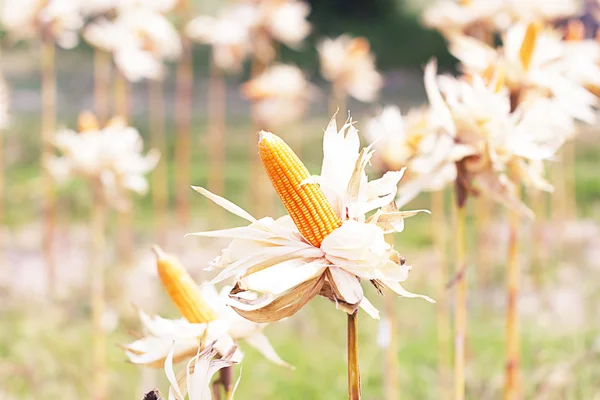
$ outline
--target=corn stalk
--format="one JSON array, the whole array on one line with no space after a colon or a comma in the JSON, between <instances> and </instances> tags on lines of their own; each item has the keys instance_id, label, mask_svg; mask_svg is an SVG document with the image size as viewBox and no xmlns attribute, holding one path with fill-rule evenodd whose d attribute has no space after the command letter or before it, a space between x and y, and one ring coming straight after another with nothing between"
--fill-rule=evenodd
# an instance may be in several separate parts
<instances>
[{"instance_id":1,"label":"corn stalk","mask_svg":"<svg viewBox=\"0 0 600 400\"><path fill-rule=\"evenodd\" d=\"M268 180L265 176L258 160L258 156L255 150L256 142L256 132L269 128L265 125L265 121L260 120L254 111L254 105L251 103L251 112L253 124L253 134L249 135L250 143L249 142L250 156L249 161L251 166L250 169L250 188L249 192L250 201L254 209L254 215L268 215L273 203L271 193L268 189ZM251 71L251 78L254 78L261 74L268 66L257 58L254 58Z\"/></svg>"},{"instance_id":2,"label":"corn stalk","mask_svg":"<svg viewBox=\"0 0 600 400\"><path fill-rule=\"evenodd\" d=\"M518 323L518 302L519 286L521 275L520 265L518 261L519 243L519 214L511 209L509 219L509 232L507 266L507 299L506 334L506 375L504 391L504 399L509 400L520 399L520 385L519 376L520 364L520 343ZM520 187L516 185L517 191L517 196L520 197Z\"/></svg>"},{"instance_id":3,"label":"corn stalk","mask_svg":"<svg viewBox=\"0 0 600 400\"><path fill-rule=\"evenodd\" d=\"M118 242L118 246L117 250L119 265L127 268L133 268L133 207L129 207L125 210L120 212L117 220ZM114 95L114 111L115 115L121 118L127 123L130 116L130 97L131 85L120 71L115 77L113 97Z\"/></svg>"},{"instance_id":4,"label":"corn stalk","mask_svg":"<svg viewBox=\"0 0 600 400\"><path fill-rule=\"evenodd\" d=\"M111 54L102 50L96 49L94 52L94 105L95 113L101 126L105 125L109 118L110 112L110 91L111 69L112 65Z\"/></svg>"},{"instance_id":5,"label":"corn stalk","mask_svg":"<svg viewBox=\"0 0 600 400\"><path fill-rule=\"evenodd\" d=\"M451 366L450 314L448 307L448 294L446 285L448 280L447 261L447 224L445 216L444 191L439 191L431 192L431 201L433 242L438 265L437 290L437 297L436 301L437 311L437 333L438 355L438 374L441 397L447 397L449 388L448 385L448 376Z\"/></svg>"},{"instance_id":6,"label":"corn stalk","mask_svg":"<svg viewBox=\"0 0 600 400\"><path fill-rule=\"evenodd\" d=\"M225 190L225 174L224 176L226 145L225 137L226 121L226 84L223 72L215 63L211 56L209 83L209 96L208 100L209 124L208 130L209 150L209 173L208 188L214 193L219 193L223 194ZM214 211L221 220L223 216L221 207L214 207Z\"/></svg>"},{"instance_id":7,"label":"corn stalk","mask_svg":"<svg viewBox=\"0 0 600 400\"><path fill-rule=\"evenodd\" d=\"M161 158L156 168L152 174L152 193L153 213L155 229L155 236L159 244L164 246L166 241L167 219L168 195L167 172L167 163L165 130L163 82L160 80L153 80L149 82L149 121L151 141L152 147L158 149L161 154Z\"/></svg>"},{"instance_id":8,"label":"corn stalk","mask_svg":"<svg viewBox=\"0 0 600 400\"><path fill-rule=\"evenodd\" d=\"M182 35L182 41L183 51L177 67L176 76L177 85L176 100L176 124L175 165L176 170L175 179L176 191L175 189L176 214L179 225L185 227L189 222L190 217L189 188L189 183L191 180L191 151L192 147L191 134L191 122L192 102L193 84L194 80L193 73L193 59L192 44L190 39L186 35ZM186 21L190 11L190 1L186 0L181 0L179 10L181 15L182 23Z\"/></svg>"},{"instance_id":9,"label":"corn stalk","mask_svg":"<svg viewBox=\"0 0 600 400\"><path fill-rule=\"evenodd\" d=\"M456 287L455 310L455 344L454 367L454 400L465 400L465 375L466 355L465 348L466 344L467 322L467 291L466 268L466 208L464 204L460 205L457 204L456 215L456 230L455 234L456 246Z\"/></svg>"},{"instance_id":10,"label":"corn stalk","mask_svg":"<svg viewBox=\"0 0 600 400\"><path fill-rule=\"evenodd\" d=\"M91 293L92 315L93 357L93 377L92 396L94 400L103 400L107 399L107 379L106 350L106 337L102 322L105 311L104 278L104 265L106 214L107 209L102 190L101 184L97 179L92 184L93 205L91 219L91 250L90 254L91 272Z\"/></svg>"},{"instance_id":11,"label":"corn stalk","mask_svg":"<svg viewBox=\"0 0 600 400\"><path fill-rule=\"evenodd\" d=\"M54 182L46 166L53 152L52 143L56 121L56 79L55 56L55 44L49 32L43 32L41 46L41 92L42 104L41 127L41 157L43 189L43 252L46 269L48 294L53 295L55 291L56 271L54 248L56 205Z\"/></svg>"},{"instance_id":12,"label":"corn stalk","mask_svg":"<svg viewBox=\"0 0 600 400\"><path fill-rule=\"evenodd\" d=\"M360 373L358 359L358 310L353 313L348 315L347 328L347 339L348 361L348 392L349 400L361 400Z\"/></svg>"}]
</instances>

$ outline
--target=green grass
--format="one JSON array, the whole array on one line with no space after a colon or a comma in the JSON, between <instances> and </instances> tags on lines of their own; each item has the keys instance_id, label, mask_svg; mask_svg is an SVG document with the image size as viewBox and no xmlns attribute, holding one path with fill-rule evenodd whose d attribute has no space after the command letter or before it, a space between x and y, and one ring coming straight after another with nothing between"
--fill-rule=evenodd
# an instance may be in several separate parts
<instances>
[{"instance_id":1,"label":"green grass","mask_svg":"<svg viewBox=\"0 0 600 400\"><path fill-rule=\"evenodd\" d=\"M91 378L89 317L86 313L76 314L46 307L43 316L31 309L3 314L3 328L0 334L0 380L3 390L27 398L52 398L71 399L84 398L90 396L88 384ZM274 346L283 358L295 366L297 370L291 371L273 365L242 343L242 348L246 353L238 399L326 399L343 398L346 391L345 342L345 317L328 301L318 298L294 317L269 327L266 331ZM397 299L396 316L398 335L399 385L403 398L428 399L442 399L438 391L436 334L433 306L419 300ZM501 313L492 314L484 307L473 307L470 320L469 339L469 390L474 398L491 399L500 398L499 386L503 364L503 322ZM529 321L523 321L523 373L527 398L532 398L537 375L542 367L576 359L590 344L597 332L558 333L541 330ZM376 346L377 322L363 315L360 321L360 359L364 399L381 399L384 351ZM122 326L109 337L109 364L111 368L111 398L134 399L140 368L126 363L117 343L124 343L128 338ZM567 376L574 381L566 387L567 393L579 393L574 397L555 397L579 399L597 391L600 376L599 359L592 353L583 363L574 365ZM160 370L161 389L167 386ZM380 304L381 300L371 293L371 298Z\"/></svg>"}]
</instances>

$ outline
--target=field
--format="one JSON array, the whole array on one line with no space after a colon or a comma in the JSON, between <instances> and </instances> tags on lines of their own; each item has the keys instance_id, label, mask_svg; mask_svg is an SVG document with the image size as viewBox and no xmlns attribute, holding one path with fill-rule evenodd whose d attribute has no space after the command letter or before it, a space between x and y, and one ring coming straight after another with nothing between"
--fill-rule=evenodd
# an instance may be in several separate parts
<instances>
[{"instance_id":1,"label":"field","mask_svg":"<svg viewBox=\"0 0 600 400\"><path fill-rule=\"evenodd\" d=\"M35 69L24 68L28 54L5 61L9 78L13 84L14 121L4 137L6 149L6 225L2 233L3 259L0 270L0 398L5 399L87 399L92 376L90 311L87 301L87 233L90 193L81 181L60 188L57 244L59 289L53 298L48 297L41 255L40 202L38 130L39 94ZM522 281L521 316L523 379L526 399L600 399L600 354L598 264L600 241L600 177L597 173L598 127L585 130L578 138L575 170L578 218L566 220L542 217L543 260L533 268L532 223L524 223L520 259L526 273ZM266 332L281 357L296 367L295 371L284 370L264 360L259 354L242 346L247 353L236 399L342 399L346 394L345 318L330 302L319 297L294 317L268 327ZM178 315L158 285L150 248L154 240L150 197L135 201L135 267L128 269L114 263L114 248L106 255L109 310L104 321L109 332L110 399L132 399L155 387L167 388L162 370L151 374L127 362L119 345L131 340L130 333L139 329L132 303L174 319ZM477 262L475 251L469 255L469 310L467 390L469 399L500 399L504 364L504 266L507 235L503 210L493 205L493 218L484 231L491 243L487 259L494 261L484 270ZM398 383L402 399L443 399L451 397L439 387L436 306L417 299L393 298L398 367ZM225 224L232 227L244 221L217 212L205 199L190 190L193 218L188 227L177 226L172 197L167 249L181 258L199 282L211 276L202 270L218 252L216 243L207 239L185 238L183 234ZM248 106L240 97L232 80L229 89L225 196L252 212L248 197L251 135L256 135L246 115ZM407 289L436 297L438 263L431 247L432 219L426 214L406 221L406 231L396 236L396 246L414 268ZM382 324L361 314L360 359L364 399L382 399L386 350L377 345ZM74 126L78 110L92 105L91 75L71 73L73 65L85 62L76 56L63 58L59 65L59 126ZM317 173L322 155L321 134L327 123L325 91L307 119L278 133L296 143L302 138L301 156L311 171ZM207 169L205 77L196 81L193 129L192 185L206 185ZM381 104L417 105L424 97L419 70L390 72ZM133 118L143 135L147 135L145 116L145 86L135 86ZM167 125L169 154L174 147L172 94L173 82L167 82ZM358 123L376 109L350 102L349 107ZM369 298L382 309L384 300L373 290L368 291ZM169 187L173 189L176 170L169 156ZM428 196L420 196L411 208L428 207ZM113 214L108 243L114 243L116 218ZM447 389L451 365L443 373ZM279 204L275 215L284 214ZM453 287L446 292L452 299ZM470 219L469 232L475 230Z\"/></svg>"}]
</instances>

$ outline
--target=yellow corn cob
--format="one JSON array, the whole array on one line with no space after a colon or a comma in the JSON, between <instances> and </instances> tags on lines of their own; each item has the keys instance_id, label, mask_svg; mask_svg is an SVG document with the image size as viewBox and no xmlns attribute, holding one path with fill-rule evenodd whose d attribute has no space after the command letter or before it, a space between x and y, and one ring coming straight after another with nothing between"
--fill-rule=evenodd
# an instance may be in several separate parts
<instances>
[{"instance_id":1,"label":"yellow corn cob","mask_svg":"<svg viewBox=\"0 0 600 400\"><path fill-rule=\"evenodd\" d=\"M204 299L200 290L189 274L175 256L165 253L162 249L155 245L153 249L157 257L157 270L160 278L165 289L182 316L186 318L190 323L202 323L209 322L216 319L217 315L215 312Z\"/></svg>"},{"instance_id":2,"label":"yellow corn cob","mask_svg":"<svg viewBox=\"0 0 600 400\"><path fill-rule=\"evenodd\" d=\"M349 44L349 48L348 52L350 58L360 58L366 55L370 52L370 45L367 39L363 37L356 37L351 40Z\"/></svg>"},{"instance_id":3,"label":"yellow corn cob","mask_svg":"<svg viewBox=\"0 0 600 400\"><path fill-rule=\"evenodd\" d=\"M88 111L84 111L79 114L78 119L78 129L80 133L92 131L95 131L99 129L99 125L98 121L96 117L92 112Z\"/></svg>"},{"instance_id":4,"label":"yellow corn cob","mask_svg":"<svg viewBox=\"0 0 600 400\"><path fill-rule=\"evenodd\" d=\"M280 138L272 133L262 131L260 135L259 144L259 153L267 173L278 195L303 237L314 246L319 247L325 237L342 224L340 219L317 184L312 183L300 184L310 176L305 166L289 146Z\"/></svg>"},{"instance_id":5,"label":"yellow corn cob","mask_svg":"<svg viewBox=\"0 0 600 400\"><path fill-rule=\"evenodd\" d=\"M538 34L541 29L540 23L535 22L531 22L527 27L525 35L523 39L519 53L521 63L524 69L527 70L529 69Z\"/></svg>"}]
</instances>

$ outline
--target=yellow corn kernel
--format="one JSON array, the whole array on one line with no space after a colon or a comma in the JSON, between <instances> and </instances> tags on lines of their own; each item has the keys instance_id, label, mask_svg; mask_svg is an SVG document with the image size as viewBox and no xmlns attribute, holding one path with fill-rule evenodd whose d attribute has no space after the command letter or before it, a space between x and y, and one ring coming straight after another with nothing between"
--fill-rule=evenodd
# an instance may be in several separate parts
<instances>
[{"instance_id":1,"label":"yellow corn kernel","mask_svg":"<svg viewBox=\"0 0 600 400\"><path fill-rule=\"evenodd\" d=\"M311 183L302 184L310 175L308 171L302 162L288 145L280 138L272 133L262 131L260 135L259 144L259 153L267 173L281 201L304 238L315 247L320 247L323 239L342 224L340 219L317 184Z\"/></svg>"},{"instance_id":2,"label":"yellow corn kernel","mask_svg":"<svg viewBox=\"0 0 600 400\"><path fill-rule=\"evenodd\" d=\"M204 299L198 286L193 280L187 271L175 256L166 253L159 247L155 245L153 249L157 257L157 270L163 286L182 316L187 319L190 323L205 323L217 319L217 314Z\"/></svg>"},{"instance_id":3,"label":"yellow corn kernel","mask_svg":"<svg viewBox=\"0 0 600 400\"><path fill-rule=\"evenodd\" d=\"M528 70L530 66L537 39L538 34L541 29L541 25L536 22L531 22L527 27L525 35L523 39L519 53L521 63L524 69Z\"/></svg>"},{"instance_id":4,"label":"yellow corn kernel","mask_svg":"<svg viewBox=\"0 0 600 400\"><path fill-rule=\"evenodd\" d=\"M78 130L80 133L99 130L99 125L98 121L96 117L92 112L88 111L84 111L79 114L78 119Z\"/></svg>"}]
</instances>

